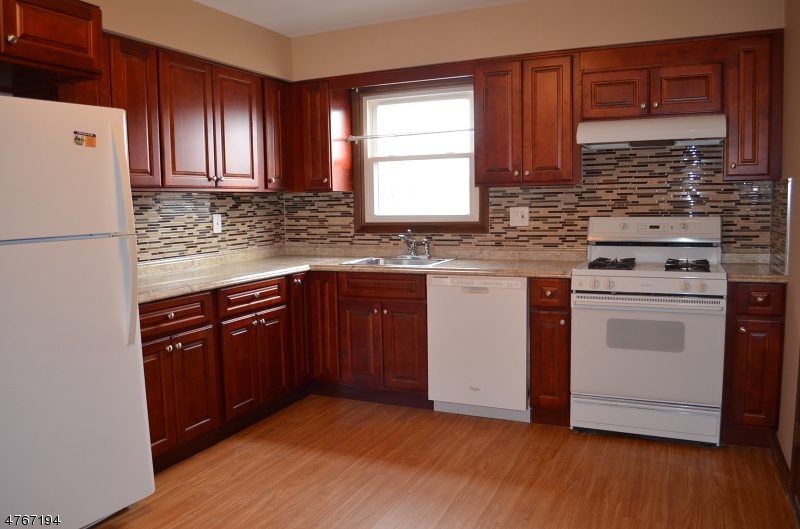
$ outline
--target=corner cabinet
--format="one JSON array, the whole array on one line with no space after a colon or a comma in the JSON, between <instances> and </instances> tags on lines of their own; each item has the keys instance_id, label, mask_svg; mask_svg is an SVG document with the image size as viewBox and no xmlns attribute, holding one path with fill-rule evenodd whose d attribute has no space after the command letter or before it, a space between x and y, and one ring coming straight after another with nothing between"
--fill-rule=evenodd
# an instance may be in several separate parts
<instances>
[{"instance_id":1,"label":"corner cabinet","mask_svg":"<svg viewBox=\"0 0 800 529\"><path fill-rule=\"evenodd\" d=\"M569 426L570 396L570 281L566 279L532 279L530 283L530 364L531 370L530 377L532 422Z\"/></svg>"},{"instance_id":2,"label":"corner cabinet","mask_svg":"<svg viewBox=\"0 0 800 529\"><path fill-rule=\"evenodd\" d=\"M569 55L519 61L478 64L474 72L475 94L475 142L476 184L480 186L571 185L579 182L579 166L574 160L577 150L574 139L573 106L573 57Z\"/></svg>"}]
</instances>

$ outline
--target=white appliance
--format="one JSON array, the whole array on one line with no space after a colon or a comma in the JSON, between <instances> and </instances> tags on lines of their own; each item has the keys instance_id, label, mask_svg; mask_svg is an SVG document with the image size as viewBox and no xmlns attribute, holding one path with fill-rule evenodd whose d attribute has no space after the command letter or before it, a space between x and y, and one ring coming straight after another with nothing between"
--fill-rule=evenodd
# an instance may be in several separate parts
<instances>
[{"instance_id":1,"label":"white appliance","mask_svg":"<svg viewBox=\"0 0 800 529\"><path fill-rule=\"evenodd\" d=\"M598 148L627 148L638 142L667 141L680 145L718 144L726 137L727 131L726 115L722 114L683 116L581 122L577 128L576 139L578 144L591 149Z\"/></svg>"},{"instance_id":2,"label":"white appliance","mask_svg":"<svg viewBox=\"0 0 800 529\"><path fill-rule=\"evenodd\" d=\"M153 493L154 488L140 339L138 328L136 245L128 170L125 113L120 110L4 97L0 99L0 120L8 134L0 146L0 399L0 515L58 516L61 529L85 527Z\"/></svg>"},{"instance_id":3,"label":"white appliance","mask_svg":"<svg viewBox=\"0 0 800 529\"><path fill-rule=\"evenodd\" d=\"M428 315L428 373L429 399L434 401L434 410L439 411L526 422L530 422L529 391L529 304L527 279L521 278L454 276L427 275Z\"/></svg>"},{"instance_id":4,"label":"white appliance","mask_svg":"<svg viewBox=\"0 0 800 529\"><path fill-rule=\"evenodd\" d=\"M721 265L721 222L719 217L684 217L590 218L588 240L588 260L572 271L571 427L614 431L719 444L724 355L727 276Z\"/></svg>"}]
</instances>

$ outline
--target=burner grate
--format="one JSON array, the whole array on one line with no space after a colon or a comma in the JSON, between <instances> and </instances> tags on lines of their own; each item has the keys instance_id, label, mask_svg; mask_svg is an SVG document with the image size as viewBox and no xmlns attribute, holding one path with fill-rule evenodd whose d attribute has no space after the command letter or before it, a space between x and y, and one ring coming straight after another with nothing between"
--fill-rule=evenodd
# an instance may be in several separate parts
<instances>
[{"instance_id":1,"label":"burner grate","mask_svg":"<svg viewBox=\"0 0 800 529\"><path fill-rule=\"evenodd\" d=\"M635 258L611 259L600 257L588 263L588 269L604 269L627 270L631 270L635 268L636 264Z\"/></svg>"},{"instance_id":2,"label":"burner grate","mask_svg":"<svg viewBox=\"0 0 800 529\"><path fill-rule=\"evenodd\" d=\"M710 272L710 264L708 260L704 259L698 260L676 259L668 258L665 264L665 271L678 271L701 272Z\"/></svg>"}]
</instances>

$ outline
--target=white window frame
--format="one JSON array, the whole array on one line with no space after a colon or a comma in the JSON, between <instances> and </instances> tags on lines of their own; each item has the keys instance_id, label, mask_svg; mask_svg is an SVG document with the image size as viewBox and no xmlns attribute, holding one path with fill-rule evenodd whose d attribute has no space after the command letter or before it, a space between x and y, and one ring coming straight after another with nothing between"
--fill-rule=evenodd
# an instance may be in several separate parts
<instances>
[{"instance_id":1,"label":"white window frame","mask_svg":"<svg viewBox=\"0 0 800 529\"><path fill-rule=\"evenodd\" d=\"M370 157L374 140L369 139L363 140L363 186L364 220L366 224L398 223L435 225L440 224L466 223L475 224L481 222L481 191L475 185L474 132L470 132L473 147L469 153L463 153L378 157ZM428 159L447 159L450 158L469 159L470 212L466 215L436 215L392 216L375 214L375 199L376 195L374 173L374 164L381 161L421 160ZM471 108L469 129L474 129L474 93L472 84L464 84L436 88L399 90L395 92L386 92L363 96L361 114L363 120L361 129L366 136L374 135L374 124L376 120L377 108L381 101L399 100L404 101L418 101L452 99L463 99L466 94Z\"/></svg>"}]
</instances>

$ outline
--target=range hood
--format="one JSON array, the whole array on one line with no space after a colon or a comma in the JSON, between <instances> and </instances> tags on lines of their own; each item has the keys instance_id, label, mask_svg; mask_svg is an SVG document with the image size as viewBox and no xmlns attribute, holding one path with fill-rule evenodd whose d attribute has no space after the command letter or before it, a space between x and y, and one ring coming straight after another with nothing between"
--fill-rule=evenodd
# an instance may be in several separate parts
<instances>
[{"instance_id":1,"label":"range hood","mask_svg":"<svg viewBox=\"0 0 800 529\"><path fill-rule=\"evenodd\" d=\"M627 148L634 146L703 145L719 144L726 135L726 118L724 114L696 115L688 116L581 122L577 130L577 143L589 149Z\"/></svg>"}]
</instances>

